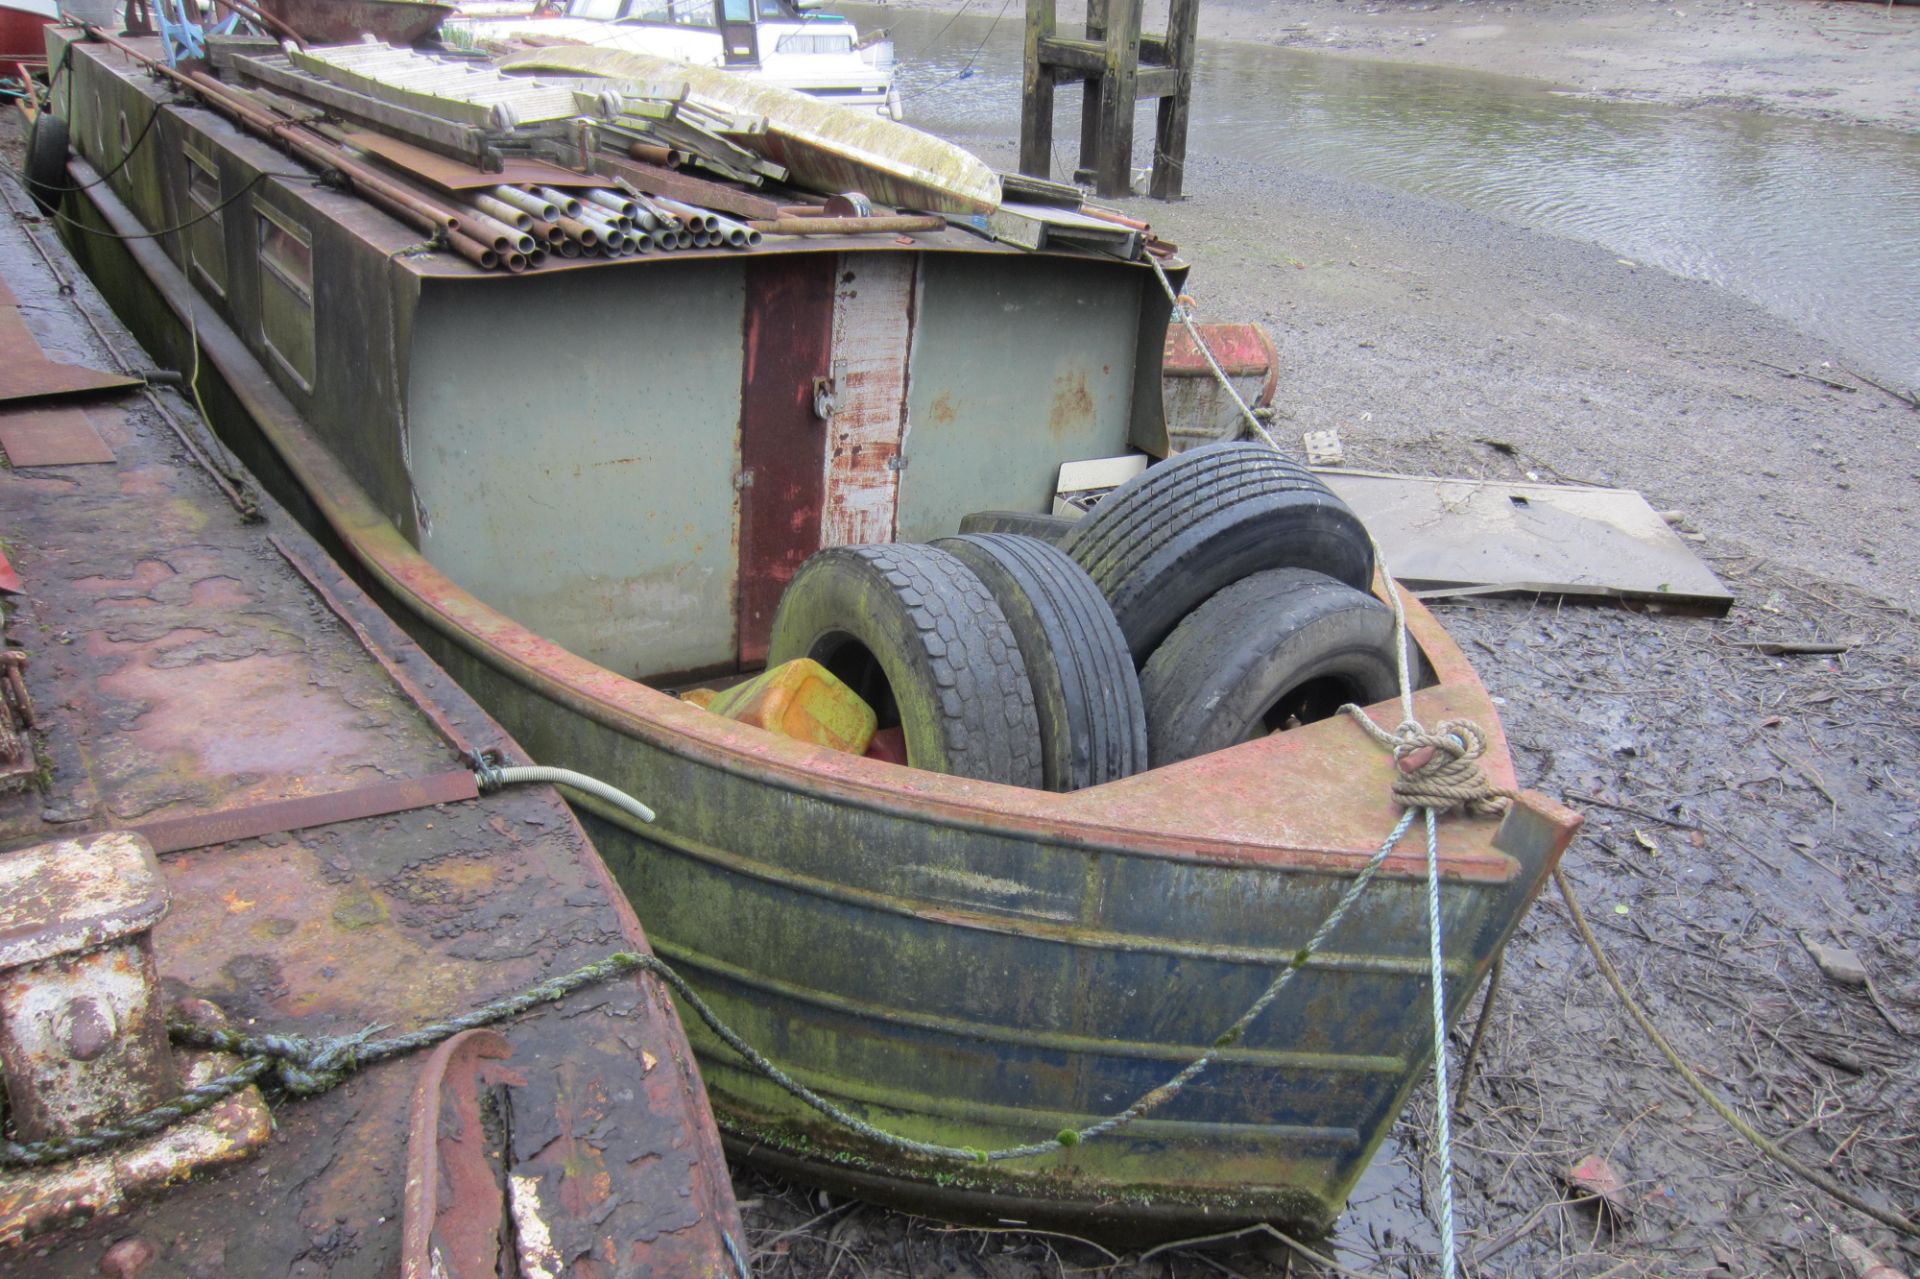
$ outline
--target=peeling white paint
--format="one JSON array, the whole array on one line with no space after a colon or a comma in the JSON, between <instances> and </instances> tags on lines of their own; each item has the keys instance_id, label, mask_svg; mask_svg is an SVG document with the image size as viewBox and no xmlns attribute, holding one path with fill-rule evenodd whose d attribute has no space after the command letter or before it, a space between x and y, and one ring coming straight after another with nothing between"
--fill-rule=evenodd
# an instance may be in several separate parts
<instances>
[{"instance_id":1,"label":"peeling white paint","mask_svg":"<svg viewBox=\"0 0 1920 1279\"><path fill-rule=\"evenodd\" d=\"M559 1279L565 1266L553 1245L549 1227L540 1213L539 1194L540 1178L509 1174L509 1207L515 1224L516 1243L521 1270L526 1279Z\"/></svg>"}]
</instances>

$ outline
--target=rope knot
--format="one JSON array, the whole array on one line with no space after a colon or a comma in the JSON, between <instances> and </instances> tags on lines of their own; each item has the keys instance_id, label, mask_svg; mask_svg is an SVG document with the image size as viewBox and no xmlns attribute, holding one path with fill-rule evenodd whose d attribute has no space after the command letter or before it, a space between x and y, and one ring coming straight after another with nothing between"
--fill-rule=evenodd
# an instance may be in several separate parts
<instances>
[{"instance_id":1,"label":"rope knot","mask_svg":"<svg viewBox=\"0 0 1920 1279\"><path fill-rule=\"evenodd\" d=\"M325 1092L336 1086L361 1065L360 1050L377 1028L371 1027L353 1034L313 1040L290 1036L262 1036L251 1044L262 1056L273 1059L273 1079L281 1090L292 1096L310 1096Z\"/></svg>"},{"instance_id":2,"label":"rope knot","mask_svg":"<svg viewBox=\"0 0 1920 1279\"><path fill-rule=\"evenodd\" d=\"M1358 707L1350 704L1342 707L1381 745L1392 751L1399 770L1391 790L1396 801L1406 808L1429 808L1441 813L1458 806L1479 817L1502 814L1518 792L1493 786L1478 763L1488 745L1484 730L1470 719L1445 720L1433 731L1410 717L1389 734Z\"/></svg>"}]
</instances>

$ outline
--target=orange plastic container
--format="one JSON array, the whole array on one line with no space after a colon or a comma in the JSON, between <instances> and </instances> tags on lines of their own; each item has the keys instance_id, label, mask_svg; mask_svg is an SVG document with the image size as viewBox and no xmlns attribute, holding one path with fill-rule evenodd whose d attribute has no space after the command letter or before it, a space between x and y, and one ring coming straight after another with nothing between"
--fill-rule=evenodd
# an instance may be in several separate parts
<instances>
[{"instance_id":1,"label":"orange plastic container","mask_svg":"<svg viewBox=\"0 0 1920 1279\"><path fill-rule=\"evenodd\" d=\"M857 755L865 753L878 726L875 712L857 693L813 659L800 658L770 669L748 682L717 693L695 690L682 697L717 714L782 735Z\"/></svg>"}]
</instances>

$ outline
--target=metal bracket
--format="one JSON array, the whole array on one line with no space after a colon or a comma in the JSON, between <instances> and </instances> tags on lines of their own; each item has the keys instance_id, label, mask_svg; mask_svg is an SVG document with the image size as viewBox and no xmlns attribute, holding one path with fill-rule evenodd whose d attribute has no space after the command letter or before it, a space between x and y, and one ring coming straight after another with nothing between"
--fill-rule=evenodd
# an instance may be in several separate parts
<instances>
[{"instance_id":1,"label":"metal bracket","mask_svg":"<svg viewBox=\"0 0 1920 1279\"><path fill-rule=\"evenodd\" d=\"M814 416L824 422L830 422L838 407L837 403L838 381L836 376L814 378L812 404ZM835 371L837 375L842 366L836 364Z\"/></svg>"}]
</instances>

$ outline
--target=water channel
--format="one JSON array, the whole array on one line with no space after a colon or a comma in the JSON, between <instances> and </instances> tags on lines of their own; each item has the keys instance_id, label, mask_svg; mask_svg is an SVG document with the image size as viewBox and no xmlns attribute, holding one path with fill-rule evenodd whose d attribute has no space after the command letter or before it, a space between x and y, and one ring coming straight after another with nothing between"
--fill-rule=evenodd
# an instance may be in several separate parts
<instances>
[{"instance_id":1,"label":"water channel","mask_svg":"<svg viewBox=\"0 0 1920 1279\"><path fill-rule=\"evenodd\" d=\"M1594 242L1624 258L1723 287L1834 345L1852 367L1903 386L1920 385L1920 135L1717 109L1684 109L1579 98L1533 81L1334 57L1255 44L1201 41L1188 154L1341 178L1450 202L1547 232ZM847 5L863 29L889 27L901 60L898 77L910 122L962 142L1018 138L1023 11L1012 5L999 18ZM1058 94L1056 178L1074 163L1078 136L1078 90ZM1136 166L1148 164L1152 137L1151 104L1142 104L1136 130Z\"/></svg>"}]
</instances>

